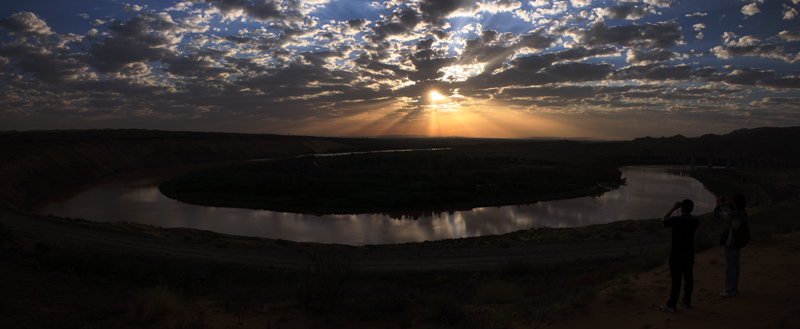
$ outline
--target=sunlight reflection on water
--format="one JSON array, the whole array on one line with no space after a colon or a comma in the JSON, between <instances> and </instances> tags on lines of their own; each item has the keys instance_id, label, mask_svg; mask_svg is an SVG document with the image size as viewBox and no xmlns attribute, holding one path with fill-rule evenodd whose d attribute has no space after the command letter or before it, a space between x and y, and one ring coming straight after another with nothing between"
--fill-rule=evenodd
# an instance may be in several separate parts
<instances>
[{"instance_id":1,"label":"sunlight reflection on water","mask_svg":"<svg viewBox=\"0 0 800 329\"><path fill-rule=\"evenodd\" d=\"M596 196L499 207L487 207L421 215L417 218L394 219L386 214L331 215L314 215L231 208L206 207L182 203L163 196L156 187L163 177L143 177L135 175L119 175L90 186L76 194L49 201L36 207L33 212L98 221L125 221L165 227L187 227L237 235L285 239L290 240L357 245L411 242L499 234L535 227L576 227L628 219L659 218L674 202L687 198L694 200L697 214L709 212L714 208L714 197L700 182L688 176L667 172L666 167L626 167L621 169L628 185Z\"/></svg>"}]
</instances>

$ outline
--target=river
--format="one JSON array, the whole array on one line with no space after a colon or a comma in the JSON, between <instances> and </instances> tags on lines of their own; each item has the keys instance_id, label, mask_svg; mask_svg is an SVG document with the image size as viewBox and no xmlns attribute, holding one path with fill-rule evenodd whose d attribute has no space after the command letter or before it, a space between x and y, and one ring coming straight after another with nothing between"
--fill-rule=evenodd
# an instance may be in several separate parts
<instances>
[{"instance_id":1,"label":"river","mask_svg":"<svg viewBox=\"0 0 800 329\"><path fill-rule=\"evenodd\" d=\"M146 224L162 227L186 227L228 234L300 241L355 245L399 243L501 234L536 227L574 227L613 222L618 220L660 218L675 202L687 198L694 200L696 214L708 213L713 209L715 198L703 185L678 167L650 166L621 167L628 184L597 196L496 207L488 207L421 214L391 214L316 215L233 208L210 207L187 204L166 197L159 192L158 185L170 177L199 167L180 166L169 168L147 169L118 174L46 200L32 209L34 213L107 222L121 221Z\"/></svg>"}]
</instances>

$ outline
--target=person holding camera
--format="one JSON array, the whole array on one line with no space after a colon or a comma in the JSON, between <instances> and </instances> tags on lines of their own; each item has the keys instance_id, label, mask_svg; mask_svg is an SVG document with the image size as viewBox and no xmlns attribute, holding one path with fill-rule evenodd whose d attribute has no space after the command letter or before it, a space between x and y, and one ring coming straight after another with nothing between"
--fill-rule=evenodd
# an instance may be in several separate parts
<instances>
[{"instance_id":1,"label":"person holding camera","mask_svg":"<svg viewBox=\"0 0 800 329\"><path fill-rule=\"evenodd\" d=\"M659 310L666 312L677 312L676 308L680 294L682 278L684 282L684 297L679 301L684 307L689 308L691 304L691 298L693 290L693 266L695 258L694 251L694 236L699 224L699 219L691 215L694 205L693 201L686 199L675 203L669 211L663 216L662 221L663 225L672 229L670 254L669 259L669 265L671 280L670 298L665 305L659 307ZM680 215L672 216L672 213L680 208Z\"/></svg>"},{"instance_id":2,"label":"person holding camera","mask_svg":"<svg viewBox=\"0 0 800 329\"><path fill-rule=\"evenodd\" d=\"M738 284L740 273L740 262L741 248L745 246L749 240L749 227L747 223L748 215L746 208L746 201L744 195L738 194L733 197L733 203L728 206L725 198L717 198L716 206L713 212L716 216L724 221L723 231L720 240L720 245L724 246L726 267L725 286L724 291L719 295L723 297L733 297L738 291Z\"/></svg>"}]
</instances>

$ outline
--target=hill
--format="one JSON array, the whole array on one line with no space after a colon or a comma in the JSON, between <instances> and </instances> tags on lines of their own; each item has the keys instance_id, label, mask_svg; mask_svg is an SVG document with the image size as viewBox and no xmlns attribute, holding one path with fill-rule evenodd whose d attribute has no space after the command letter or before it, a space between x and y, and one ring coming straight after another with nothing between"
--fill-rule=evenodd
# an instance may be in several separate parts
<instances>
[{"instance_id":1,"label":"hill","mask_svg":"<svg viewBox=\"0 0 800 329\"><path fill-rule=\"evenodd\" d=\"M551 147L536 149L545 156L559 157L586 165L606 161L619 165L642 163L662 163L668 160L647 154L647 149L674 150L685 152L701 151L713 154L789 162L795 165L800 164L800 152L796 152L795 142L800 136L800 127L738 130L726 135L706 135L695 139L679 136L656 138L642 138L627 142L603 142L531 141L495 139L445 138L332 138L274 135L161 131L127 129L115 130L76 130L62 131L0 132L0 176L5 180L0 189L0 206L26 210L47 196L115 173L138 168L166 166L177 164L243 161L241 160L287 157L305 154L396 149L443 148L484 145L483 149L496 149L513 148L525 143L546 144Z\"/></svg>"}]
</instances>

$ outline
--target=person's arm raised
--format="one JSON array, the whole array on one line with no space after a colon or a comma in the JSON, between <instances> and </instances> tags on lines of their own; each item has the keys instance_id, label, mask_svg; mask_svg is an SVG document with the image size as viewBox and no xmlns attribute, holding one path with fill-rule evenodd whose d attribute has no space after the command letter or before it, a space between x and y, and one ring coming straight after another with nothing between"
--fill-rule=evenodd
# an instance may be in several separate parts
<instances>
[{"instance_id":1,"label":"person's arm raised","mask_svg":"<svg viewBox=\"0 0 800 329\"><path fill-rule=\"evenodd\" d=\"M681 202L679 201L680 202L676 202L670 210L663 216L662 221L663 221L671 217L673 212L681 207Z\"/></svg>"}]
</instances>

